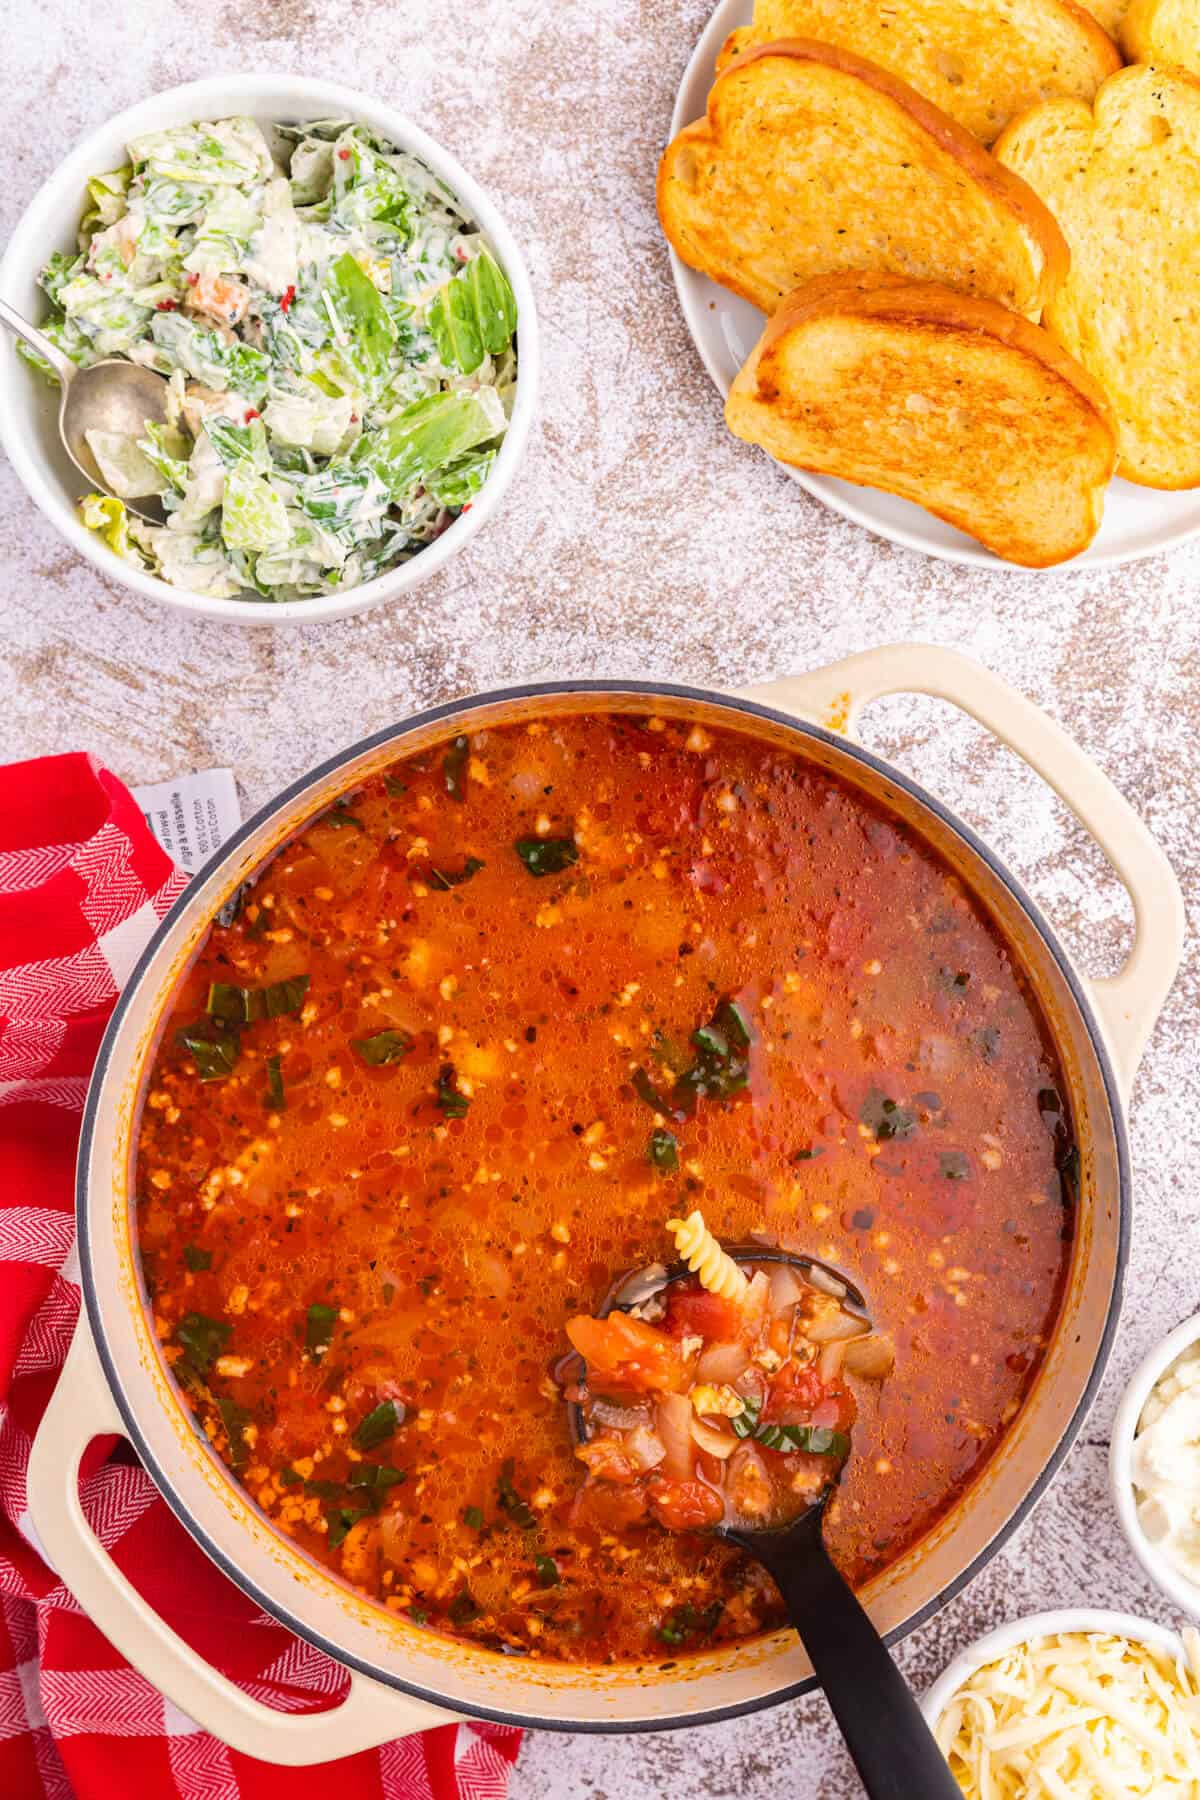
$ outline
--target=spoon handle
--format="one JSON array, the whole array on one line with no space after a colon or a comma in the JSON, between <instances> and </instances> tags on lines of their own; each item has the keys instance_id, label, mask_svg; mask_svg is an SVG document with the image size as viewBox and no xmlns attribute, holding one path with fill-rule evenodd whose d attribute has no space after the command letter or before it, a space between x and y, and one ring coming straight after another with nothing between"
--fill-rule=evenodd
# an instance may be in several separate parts
<instances>
[{"instance_id":1,"label":"spoon handle","mask_svg":"<svg viewBox=\"0 0 1200 1800\"><path fill-rule=\"evenodd\" d=\"M870 1619L831 1560L819 1532L813 1534L803 1554L772 1557L769 1565L871 1800L963 1800L961 1792L917 1704Z\"/></svg>"},{"instance_id":2,"label":"spoon handle","mask_svg":"<svg viewBox=\"0 0 1200 1800\"><path fill-rule=\"evenodd\" d=\"M44 358L54 371L64 386L75 371L75 366L63 352L5 301L0 297L0 323Z\"/></svg>"}]
</instances>

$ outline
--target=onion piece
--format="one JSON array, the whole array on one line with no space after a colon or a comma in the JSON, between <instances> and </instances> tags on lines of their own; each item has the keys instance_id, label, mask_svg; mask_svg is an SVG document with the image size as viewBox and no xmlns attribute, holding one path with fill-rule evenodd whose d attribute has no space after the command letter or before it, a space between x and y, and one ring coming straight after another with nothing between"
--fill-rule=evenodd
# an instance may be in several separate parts
<instances>
[{"instance_id":1,"label":"onion piece","mask_svg":"<svg viewBox=\"0 0 1200 1800\"><path fill-rule=\"evenodd\" d=\"M870 1328L869 1322L859 1316L841 1311L824 1314L804 1325L804 1335L812 1343L822 1345L839 1342L868 1335Z\"/></svg>"},{"instance_id":2,"label":"onion piece","mask_svg":"<svg viewBox=\"0 0 1200 1800\"><path fill-rule=\"evenodd\" d=\"M750 1361L749 1349L743 1343L714 1343L707 1346L701 1354L696 1365L695 1378L697 1382L716 1385L735 1383L746 1369Z\"/></svg>"},{"instance_id":3,"label":"onion piece","mask_svg":"<svg viewBox=\"0 0 1200 1800\"><path fill-rule=\"evenodd\" d=\"M843 1365L847 1373L866 1380L883 1381L892 1375L895 1366L896 1354L894 1342L890 1336L884 1333L879 1333L853 1341L845 1347Z\"/></svg>"},{"instance_id":4,"label":"onion piece","mask_svg":"<svg viewBox=\"0 0 1200 1800\"><path fill-rule=\"evenodd\" d=\"M690 1401L685 1395L666 1393L659 1398L656 1411L657 1434L664 1447L663 1473L676 1480L689 1480L693 1471L690 1426L693 1415Z\"/></svg>"},{"instance_id":5,"label":"onion piece","mask_svg":"<svg viewBox=\"0 0 1200 1800\"><path fill-rule=\"evenodd\" d=\"M722 1431L693 1416L690 1425L691 1436L700 1448L716 1458L724 1460L730 1457L738 1446L739 1440L732 1432Z\"/></svg>"},{"instance_id":6,"label":"onion piece","mask_svg":"<svg viewBox=\"0 0 1200 1800\"><path fill-rule=\"evenodd\" d=\"M624 1407L603 1399L595 1399L590 1406L590 1418L593 1423L620 1430L631 1430L636 1427L650 1425L651 1415L647 1407Z\"/></svg>"},{"instance_id":7,"label":"onion piece","mask_svg":"<svg viewBox=\"0 0 1200 1800\"><path fill-rule=\"evenodd\" d=\"M644 1424L639 1424L626 1435L624 1447L626 1453L641 1473L655 1468L664 1461L667 1454L661 1438Z\"/></svg>"},{"instance_id":8,"label":"onion piece","mask_svg":"<svg viewBox=\"0 0 1200 1800\"><path fill-rule=\"evenodd\" d=\"M833 1342L825 1345L821 1353L818 1364L818 1373L823 1384L827 1386L835 1383L840 1375L845 1354L845 1345L841 1342Z\"/></svg>"},{"instance_id":9,"label":"onion piece","mask_svg":"<svg viewBox=\"0 0 1200 1800\"><path fill-rule=\"evenodd\" d=\"M769 1277L771 1310L777 1315L783 1313L786 1309L799 1303L806 1297L807 1285L795 1269L785 1264L772 1266Z\"/></svg>"}]
</instances>

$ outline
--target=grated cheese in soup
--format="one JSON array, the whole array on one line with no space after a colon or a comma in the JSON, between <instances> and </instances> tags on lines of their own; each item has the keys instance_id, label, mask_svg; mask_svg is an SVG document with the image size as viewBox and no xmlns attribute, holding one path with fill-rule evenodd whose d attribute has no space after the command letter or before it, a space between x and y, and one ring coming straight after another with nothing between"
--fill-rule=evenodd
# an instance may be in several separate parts
<instances>
[{"instance_id":1,"label":"grated cheese in soup","mask_svg":"<svg viewBox=\"0 0 1200 1800\"><path fill-rule=\"evenodd\" d=\"M1022 1644L1000 1660L977 1671L955 1695L936 1725L937 1739L967 1800L1150 1800L1200 1800L1200 1634L1188 1627L1183 1633L1186 1660L1132 1640L1101 1634L1061 1634Z\"/></svg>"}]
</instances>

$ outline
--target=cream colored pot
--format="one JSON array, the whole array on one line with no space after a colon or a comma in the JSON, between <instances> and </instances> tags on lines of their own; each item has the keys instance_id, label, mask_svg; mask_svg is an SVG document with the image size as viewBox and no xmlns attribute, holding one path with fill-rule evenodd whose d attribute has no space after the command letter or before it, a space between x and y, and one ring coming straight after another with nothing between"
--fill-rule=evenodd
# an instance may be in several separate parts
<instances>
[{"instance_id":1,"label":"cream colored pot","mask_svg":"<svg viewBox=\"0 0 1200 1800\"><path fill-rule=\"evenodd\" d=\"M736 696L634 683L565 683L452 702L378 735L314 771L251 821L196 879L159 928L126 989L105 1038L88 1098L78 1172L78 1233L86 1313L34 1447L29 1478L30 1513L51 1562L98 1626L179 1708L237 1749L277 1764L318 1762L463 1714L553 1728L622 1731L701 1723L764 1706L799 1692L811 1674L794 1633L714 1651L669 1670L541 1665L443 1641L360 1600L277 1534L207 1446L173 1388L150 1325L131 1235L131 1172L141 1070L164 1004L219 908L249 873L338 795L396 757L459 732L516 719L594 709L659 713L752 731L838 775L928 839L990 910L1045 1009L1071 1095L1082 1157L1081 1208L1068 1296L1042 1375L1007 1438L961 1504L865 1594L879 1628L895 1638L929 1615L974 1574L1031 1506L1068 1450L1096 1387L1115 1326L1128 1233L1129 1195L1122 1103L1179 961L1184 924L1178 885L1163 854L1115 788L1048 718L976 663L936 647L889 647ZM866 702L902 690L948 698L980 720L1046 778L1101 846L1133 898L1137 933L1126 967L1112 979L1089 983L1074 973L1047 924L982 842L935 800L852 741L855 719ZM220 1567L273 1616L352 1670L348 1699L332 1712L301 1717L278 1714L247 1698L195 1654L142 1601L87 1526L78 1501L79 1458L93 1435L109 1431L129 1437L175 1514Z\"/></svg>"}]
</instances>

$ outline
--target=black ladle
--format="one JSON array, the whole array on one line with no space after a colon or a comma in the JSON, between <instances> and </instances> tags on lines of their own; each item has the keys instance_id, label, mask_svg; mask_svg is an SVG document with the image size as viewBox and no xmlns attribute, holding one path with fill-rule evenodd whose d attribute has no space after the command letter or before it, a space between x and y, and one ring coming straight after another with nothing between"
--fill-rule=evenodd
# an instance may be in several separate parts
<instances>
[{"instance_id":1,"label":"black ladle","mask_svg":"<svg viewBox=\"0 0 1200 1800\"><path fill-rule=\"evenodd\" d=\"M718 1525L711 1531L759 1561L774 1579L828 1701L870 1800L962 1800L961 1792L917 1704L865 1610L832 1561L822 1535L829 1488L822 1499L781 1529L757 1530ZM736 1262L782 1263L797 1267L814 1286L837 1294L868 1319L864 1296L842 1273L814 1258L754 1245L723 1246ZM621 1279L609 1293L596 1316L640 1306L672 1284L693 1275L684 1262L656 1264ZM590 1434L579 1403L569 1403L568 1414L573 1438L584 1443Z\"/></svg>"}]
</instances>

